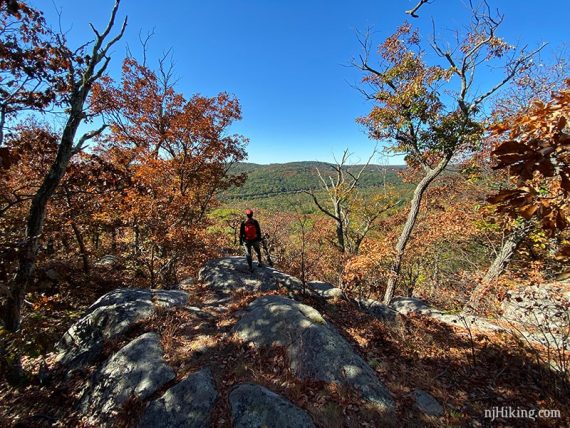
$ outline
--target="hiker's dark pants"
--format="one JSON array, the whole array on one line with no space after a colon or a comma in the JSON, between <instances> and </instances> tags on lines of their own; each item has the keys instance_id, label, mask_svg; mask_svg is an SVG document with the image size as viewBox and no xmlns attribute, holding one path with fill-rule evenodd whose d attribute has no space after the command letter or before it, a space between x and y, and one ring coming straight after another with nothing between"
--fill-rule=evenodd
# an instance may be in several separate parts
<instances>
[{"instance_id":1,"label":"hiker's dark pants","mask_svg":"<svg viewBox=\"0 0 570 428\"><path fill-rule=\"evenodd\" d=\"M252 267L252 246L255 251L257 255L259 263L263 262L262 261L261 251L260 246L260 241L244 241L243 244L244 249L247 262L250 268Z\"/></svg>"}]
</instances>

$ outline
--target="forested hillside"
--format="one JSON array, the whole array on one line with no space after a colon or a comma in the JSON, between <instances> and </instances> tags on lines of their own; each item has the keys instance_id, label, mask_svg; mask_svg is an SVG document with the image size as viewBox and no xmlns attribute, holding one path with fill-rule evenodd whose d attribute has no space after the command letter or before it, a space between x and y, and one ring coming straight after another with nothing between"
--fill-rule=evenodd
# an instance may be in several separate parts
<instances>
[{"instance_id":1,"label":"forested hillside","mask_svg":"<svg viewBox=\"0 0 570 428\"><path fill-rule=\"evenodd\" d=\"M243 173L247 173L247 178L242 186L227 190L221 195L222 199L254 199L271 196L282 193L292 193L307 190L318 190L322 184L318 176L319 172L326 177L331 173L331 164L313 161L302 162L280 163L265 165L241 162L232 166L229 172L237 175ZM359 188L380 188L384 186L401 186L402 180L398 173L404 170L402 166L367 165L359 183ZM362 165L351 165L346 167L346 171L355 172L361 169Z\"/></svg>"}]
</instances>

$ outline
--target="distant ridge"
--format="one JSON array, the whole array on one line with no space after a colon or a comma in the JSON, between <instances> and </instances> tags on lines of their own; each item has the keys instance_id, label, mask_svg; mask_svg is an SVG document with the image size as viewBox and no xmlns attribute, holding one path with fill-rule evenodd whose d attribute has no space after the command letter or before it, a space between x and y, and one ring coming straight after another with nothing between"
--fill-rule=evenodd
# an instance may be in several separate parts
<instances>
[{"instance_id":1,"label":"distant ridge","mask_svg":"<svg viewBox=\"0 0 570 428\"><path fill-rule=\"evenodd\" d=\"M324 177L335 174L330 163L314 161L299 161L285 163L259 164L244 162L233 164L230 170L230 174L240 174L245 173L249 176L243 186L226 191L221 195L222 199L234 199L268 197L281 194L294 193L305 190L316 190L320 188L320 181L317 172L317 168ZM360 188L371 188L380 187L384 184L398 186L403 182L397 173L402 170L405 166L398 166L368 165L363 174L360 181ZM362 165L350 165L345 168L352 172L359 171Z\"/></svg>"}]
</instances>

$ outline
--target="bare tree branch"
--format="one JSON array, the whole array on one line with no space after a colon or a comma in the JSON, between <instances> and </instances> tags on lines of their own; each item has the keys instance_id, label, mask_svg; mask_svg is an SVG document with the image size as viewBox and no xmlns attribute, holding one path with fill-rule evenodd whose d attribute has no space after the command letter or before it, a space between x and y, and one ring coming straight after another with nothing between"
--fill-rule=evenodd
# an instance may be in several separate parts
<instances>
[{"instance_id":1,"label":"bare tree branch","mask_svg":"<svg viewBox=\"0 0 570 428\"><path fill-rule=\"evenodd\" d=\"M99 128L89 132L85 133L79 140L74 147L72 152L73 154L74 155L82 151L84 148L85 143L91 139L99 135L107 128L107 127L106 123Z\"/></svg>"},{"instance_id":2,"label":"bare tree branch","mask_svg":"<svg viewBox=\"0 0 570 428\"><path fill-rule=\"evenodd\" d=\"M419 1L414 8L406 11L404 12L415 18L419 18L419 14L418 16L416 12L425 4L430 2L428 1L430 0L419 0Z\"/></svg>"},{"instance_id":3,"label":"bare tree branch","mask_svg":"<svg viewBox=\"0 0 570 428\"><path fill-rule=\"evenodd\" d=\"M527 63L528 60L543 49L547 45L544 42L541 46L530 53L518 59L511 67L511 69L504 78L493 87L486 92L475 99L471 104L469 108L472 111L474 111L480 103L490 96L502 87L512 79L523 65Z\"/></svg>"},{"instance_id":4,"label":"bare tree branch","mask_svg":"<svg viewBox=\"0 0 570 428\"><path fill-rule=\"evenodd\" d=\"M325 208L321 205L316 196L313 192L309 191L303 191L303 193L310 195L320 211L337 221L340 221L340 219Z\"/></svg>"}]
</instances>

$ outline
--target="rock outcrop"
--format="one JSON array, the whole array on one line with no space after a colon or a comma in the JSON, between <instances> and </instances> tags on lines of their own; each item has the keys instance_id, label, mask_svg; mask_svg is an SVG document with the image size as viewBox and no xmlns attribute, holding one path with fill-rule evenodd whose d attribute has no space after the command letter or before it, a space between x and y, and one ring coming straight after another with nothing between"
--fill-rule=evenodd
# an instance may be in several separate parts
<instances>
[{"instance_id":1,"label":"rock outcrop","mask_svg":"<svg viewBox=\"0 0 570 428\"><path fill-rule=\"evenodd\" d=\"M199 275L199 280L206 284L208 284L221 296L229 296L238 291L247 291L251 292L276 290L281 287L285 287L289 289L302 289L302 283L299 279L281 272L273 268L269 267L256 268L254 272L250 273L244 257L229 257L210 261L201 269Z\"/></svg>"},{"instance_id":2,"label":"rock outcrop","mask_svg":"<svg viewBox=\"0 0 570 428\"><path fill-rule=\"evenodd\" d=\"M502 303L503 316L506 320L523 324L530 326L541 327L554 331L558 329L565 329L569 327L570 323L570 287L559 284L544 284L539 286L531 286L507 292L506 296Z\"/></svg>"},{"instance_id":3,"label":"rock outcrop","mask_svg":"<svg viewBox=\"0 0 570 428\"><path fill-rule=\"evenodd\" d=\"M356 301L364 311L377 318L385 322L392 322L396 321L398 313L397 311L390 307L385 305L382 303L372 299L357 299Z\"/></svg>"},{"instance_id":4,"label":"rock outcrop","mask_svg":"<svg viewBox=\"0 0 570 428\"><path fill-rule=\"evenodd\" d=\"M146 333L133 340L110 358L95 374L81 400L80 407L83 413L89 415L89 422L101 426L114 426L110 418L127 400L133 397L144 400L167 383L175 379L175 372L163 361L163 352L160 342L160 337L154 333Z\"/></svg>"},{"instance_id":5,"label":"rock outcrop","mask_svg":"<svg viewBox=\"0 0 570 428\"><path fill-rule=\"evenodd\" d=\"M198 428L210 426L210 416L218 396L211 373L209 369L203 369L198 372L192 374L171 388L160 398L150 403L142 417L139 428Z\"/></svg>"},{"instance_id":6,"label":"rock outcrop","mask_svg":"<svg viewBox=\"0 0 570 428\"><path fill-rule=\"evenodd\" d=\"M429 315L432 311L432 310L427 303L420 299L412 297L398 297L391 300L390 307L399 313L403 315L416 314L425 314Z\"/></svg>"},{"instance_id":7,"label":"rock outcrop","mask_svg":"<svg viewBox=\"0 0 570 428\"><path fill-rule=\"evenodd\" d=\"M504 328L484 318L460 313L461 314L452 314L446 313L436 310L431 310L429 316L437 320L446 324L458 327L470 329L477 329L487 331L493 331L497 332L506 330Z\"/></svg>"},{"instance_id":8,"label":"rock outcrop","mask_svg":"<svg viewBox=\"0 0 570 428\"><path fill-rule=\"evenodd\" d=\"M471 329L495 332L505 332L519 336L526 341L557 349L570 349L570 341L566 338L570 322L570 290L558 286L557 285L539 287L535 286L509 292L503 303L503 319L505 326L499 325L492 320L464 313L451 314L433 308L420 299L399 297L393 300L389 306L402 315L419 314L431 317L443 323L457 327ZM371 300L368 307L376 308L377 314L367 308L370 313L389 321L385 314L387 307L379 302ZM516 324L521 327L511 328L512 324Z\"/></svg>"},{"instance_id":9,"label":"rock outcrop","mask_svg":"<svg viewBox=\"0 0 570 428\"><path fill-rule=\"evenodd\" d=\"M80 368L97 359L101 352L105 341L116 337L124 333L134 324L149 318L154 314L157 307L166 307L185 306L188 300L188 294L182 291L174 290L118 289L104 295L89 307L85 315L68 330L56 347L58 351L57 362L71 369Z\"/></svg>"},{"instance_id":10,"label":"rock outcrop","mask_svg":"<svg viewBox=\"0 0 570 428\"><path fill-rule=\"evenodd\" d=\"M504 328L484 318L462 313L454 314L444 312L431 307L427 303L420 299L412 297L397 297L390 303L390 308L400 314L407 316L413 314L418 314L431 317L443 323L454 326L463 328L484 330L489 331L503 331ZM386 306L378 302L370 301L376 304L377 310L386 311Z\"/></svg>"},{"instance_id":11,"label":"rock outcrop","mask_svg":"<svg viewBox=\"0 0 570 428\"><path fill-rule=\"evenodd\" d=\"M344 386L340 391L354 391L366 405L350 409L356 416L377 426L396 424L396 406L392 395L371 367L337 329L314 308L288 297L271 293L258 297L245 308L228 316L224 312L237 307L226 304L242 302L242 292L262 293L281 289L306 291L312 297L305 299L333 310L343 292L325 282L309 282L304 288L300 280L271 268L258 268L251 274L243 257L228 257L206 263L198 279L209 288L202 299L193 299L194 306L189 305L189 293L176 290L118 289L103 296L90 306L83 317L67 331L58 345L57 361L71 374L93 373L80 390L75 391L80 398L75 408L85 416L85 423L90 426L115 426L130 408L140 411L131 422L141 428L160 427L190 428L211 426L214 422L228 423L230 415L224 416L225 421L214 421L212 416L230 407L232 427L314 427L313 419L321 425L329 414L308 402L304 410L287 399L296 396L279 387L283 396L253 382L265 383L266 378L242 374L241 363L250 363L239 358L239 369L222 353L237 346L242 353L248 345L232 339L237 337L255 347L264 348L279 346L286 350L290 373L309 384L320 385L317 381ZM386 322L397 322L402 316L421 315L458 327L497 331L503 328L486 319L464 314L451 314L436 310L420 299L398 297L389 306L371 299L356 300L361 309ZM505 317L515 318L518 323L536 321L538 331L542 324L553 321L552 328L567 328L564 319L568 317L570 294L567 289L555 303L539 288L510 293L504 305ZM180 344L181 351L164 357L160 335L154 332L140 333L141 329L132 327L156 314L160 308L185 308L175 315L184 313L178 333L185 335L167 343ZM410 410L418 421L441 417L446 409L426 391L415 389L409 395L413 400ZM333 401L332 413L335 425L354 425L353 415L336 411L337 399L324 395ZM192 349L195 340L211 340L222 346L208 346L186 358L183 349ZM195 371L176 384L176 373L167 363L172 358L172 367L192 367ZM112 347L119 350L103 361L103 348L108 340L116 340ZM194 292L203 290L202 286L189 281L185 287ZM540 342L533 329L525 338ZM559 336L545 337L548 346ZM87 371L76 370L90 365ZM314 296L332 300L326 302ZM215 360L217 365L208 367Z\"/></svg>"},{"instance_id":12,"label":"rock outcrop","mask_svg":"<svg viewBox=\"0 0 570 428\"><path fill-rule=\"evenodd\" d=\"M234 328L234 332L244 340L248 341L259 347L278 345L286 347L288 354L292 372L299 377L339 383L353 388L359 392L363 398L378 410L390 414L394 408L394 403L390 393L380 381L373 370L353 349L350 345L332 326L327 323L318 311L311 307L281 296L264 296L252 302Z\"/></svg>"},{"instance_id":13,"label":"rock outcrop","mask_svg":"<svg viewBox=\"0 0 570 428\"><path fill-rule=\"evenodd\" d=\"M243 257L230 257L206 263L198 279L214 292L206 294L211 301L188 306L189 294L178 290L119 289L105 295L96 301L76 324L71 327L60 342L58 361L70 371L98 362L93 375L84 387L78 408L87 418L87 423L99 426L113 426L125 406L134 399L141 410L138 427L196 427L211 426L214 409L220 399L227 400L231 411L232 425L236 427L315 427L308 410L299 408L285 397L255 383L242 383L234 386L228 396L221 398L210 368L204 366L177 383L175 371L166 363L158 334L150 332L133 339L105 361L100 358L105 342L125 335L133 325L152 317L159 307L181 307L192 313L191 319L199 323L212 323L217 321L216 311L226 311L236 292L263 292L285 288L290 291L303 289L301 281L271 268L258 268L251 274ZM291 373L299 379L336 383L357 393L365 403L368 410L374 409L376 417L388 425L394 424L395 404L392 395L373 370L346 339L314 308L288 297L273 294L257 298L242 311L231 332L243 340L257 347L283 346L286 350ZM436 311L420 300L399 298L389 307L373 300L363 300L359 302L363 309L387 322L395 322L400 314L418 313L442 318L447 323L453 316ZM441 415L444 409L428 394L418 390L412 394L418 409L428 415ZM304 289L314 296L330 299L342 297L342 291L327 283L311 281Z\"/></svg>"},{"instance_id":14,"label":"rock outcrop","mask_svg":"<svg viewBox=\"0 0 570 428\"><path fill-rule=\"evenodd\" d=\"M307 283L308 288L313 294L317 295L326 299L330 299L340 297L342 297L343 293L341 289L337 288L330 284L326 282L318 281L312 281Z\"/></svg>"},{"instance_id":15,"label":"rock outcrop","mask_svg":"<svg viewBox=\"0 0 570 428\"><path fill-rule=\"evenodd\" d=\"M229 396L229 400L231 408L233 424L233 428L259 428L263 427L282 428L313 428L314 425L308 413L294 405L283 397L259 385L253 384L241 384L232 390Z\"/></svg>"}]
</instances>

